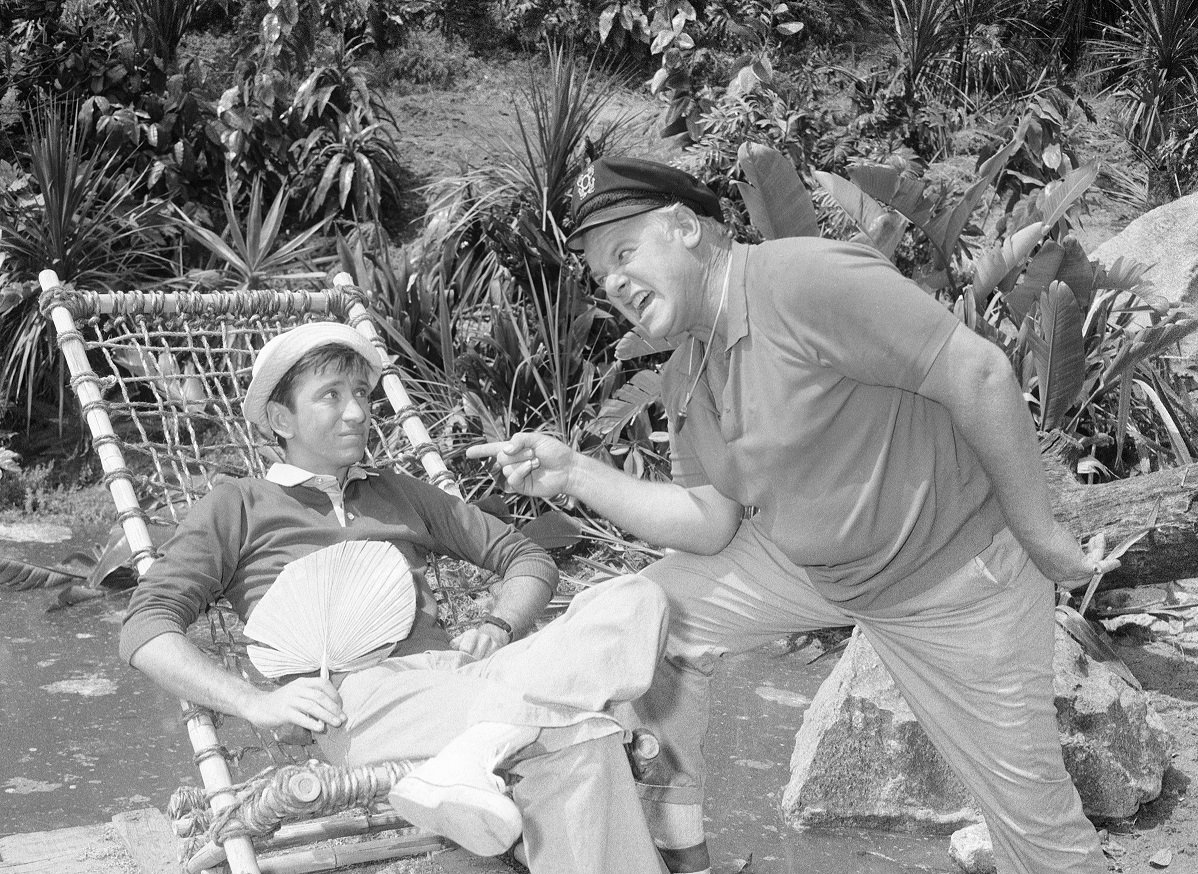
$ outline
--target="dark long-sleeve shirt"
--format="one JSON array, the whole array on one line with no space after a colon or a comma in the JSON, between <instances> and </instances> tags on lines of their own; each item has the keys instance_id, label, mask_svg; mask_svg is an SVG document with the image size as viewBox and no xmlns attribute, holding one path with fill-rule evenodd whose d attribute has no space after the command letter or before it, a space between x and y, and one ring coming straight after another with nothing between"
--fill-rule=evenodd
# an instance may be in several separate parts
<instances>
[{"instance_id":1,"label":"dark long-sleeve shirt","mask_svg":"<svg viewBox=\"0 0 1198 874\"><path fill-rule=\"evenodd\" d=\"M416 617L409 636L394 649L394 656L450 647L448 636L437 620L435 599L425 578L425 554L430 551L455 557L502 575L507 580L533 577L555 591L558 571L547 553L508 525L422 481L405 475L386 472L348 479L344 488L344 524L327 492L311 485L286 485L252 477L219 485L191 509L133 593L121 633L119 654L127 662L141 645L164 633L183 633L210 603L224 596L244 619L287 563L324 547L350 540L387 541L397 546L411 566L417 591Z\"/></svg>"}]
</instances>

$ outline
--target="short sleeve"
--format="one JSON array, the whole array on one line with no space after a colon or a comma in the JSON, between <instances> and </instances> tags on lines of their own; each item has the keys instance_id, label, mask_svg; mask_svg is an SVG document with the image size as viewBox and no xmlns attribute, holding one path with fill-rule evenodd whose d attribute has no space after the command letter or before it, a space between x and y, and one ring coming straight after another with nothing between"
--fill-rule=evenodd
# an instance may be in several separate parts
<instances>
[{"instance_id":1,"label":"short sleeve","mask_svg":"<svg viewBox=\"0 0 1198 874\"><path fill-rule=\"evenodd\" d=\"M916 391L945 343L960 322L951 312L899 271L875 249L858 244L821 241L826 247L823 251L797 255L802 259L802 284L796 288L793 277L794 263L781 264L770 259L768 249L764 245L757 261L766 274L780 274L762 278L776 290L767 301L749 301L767 310L754 315L754 324L769 325L795 344L800 353L811 357L815 362L859 382ZM788 280L782 273L793 273Z\"/></svg>"}]
</instances>

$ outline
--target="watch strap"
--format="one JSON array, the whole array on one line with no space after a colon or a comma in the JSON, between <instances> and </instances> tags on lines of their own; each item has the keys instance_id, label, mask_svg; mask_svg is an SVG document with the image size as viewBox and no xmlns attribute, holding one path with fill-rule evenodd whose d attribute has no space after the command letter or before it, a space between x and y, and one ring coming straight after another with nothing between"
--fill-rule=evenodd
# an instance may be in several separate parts
<instances>
[{"instance_id":1,"label":"watch strap","mask_svg":"<svg viewBox=\"0 0 1198 874\"><path fill-rule=\"evenodd\" d=\"M514 633L511 624L505 620L490 613L487 613L482 618L480 622L493 625L505 632L510 640L514 639Z\"/></svg>"}]
</instances>

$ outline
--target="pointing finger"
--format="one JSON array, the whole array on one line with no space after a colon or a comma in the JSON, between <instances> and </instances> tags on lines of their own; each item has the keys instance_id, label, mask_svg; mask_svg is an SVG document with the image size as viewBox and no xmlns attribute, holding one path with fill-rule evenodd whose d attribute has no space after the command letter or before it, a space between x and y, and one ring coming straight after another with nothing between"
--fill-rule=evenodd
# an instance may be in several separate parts
<instances>
[{"instance_id":1,"label":"pointing finger","mask_svg":"<svg viewBox=\"0 0 1198 874\"><path fill-rule=\"evenodd\" d=\"M491 457L495 457L502 453L511 453L516 448L506 441L499 441L473 445L466 448L466 458L477 459Z\"/></svg>"}]
</instances>

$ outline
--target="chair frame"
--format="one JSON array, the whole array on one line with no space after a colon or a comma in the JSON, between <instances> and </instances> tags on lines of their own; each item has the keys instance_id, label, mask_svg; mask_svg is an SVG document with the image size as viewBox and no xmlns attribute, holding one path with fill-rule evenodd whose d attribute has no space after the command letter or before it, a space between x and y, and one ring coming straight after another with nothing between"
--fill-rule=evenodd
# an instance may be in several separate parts
<instances>
[{"instance_id":1,"label":"chair frame","mask_svg":"<svg viewBox=\"0 0 1198 874\"><path fill-rule=\"evenodd\" d=\"M42 312L56 327L57 343L70 371L70 379L100 462L138 573L143 575L157 556L148 528L149 516L141 506L102 391L103 379L92 369L80 323L93 317L146 313L157 315L186 314L198 316L214 312L251 314L253 306L267 303L279 317L300 319L311 314L329 315L351 325L374 344L384 361L389 360L364 299L347 273L337 274L330 290L316 292L262 291L203 293L77 291L63 285L53 270L40 273ZM213 816L227 815L239 805L237 790L209 711L181 700L185 724ZM461 492L421 419L394 365L386 366L381 383L405 435L430 482L461 499ZM257 874L296 869L259 860L248 833L232 835L201 850L187 870L199 870L226 861L233 874ZM302 823L305 828L286 827L273 843L278 846L350 833L359 833L403 826L397 817L367 818L357 826ZM408 852L433 849L426 834L407 841ZM292 781L291 789L303 796L317 790L300 775ZM403 773L392 768L387 777L369 779L397 779ZM343 857L336 865L351 861Z\"/></svg>"}]
</instances>

